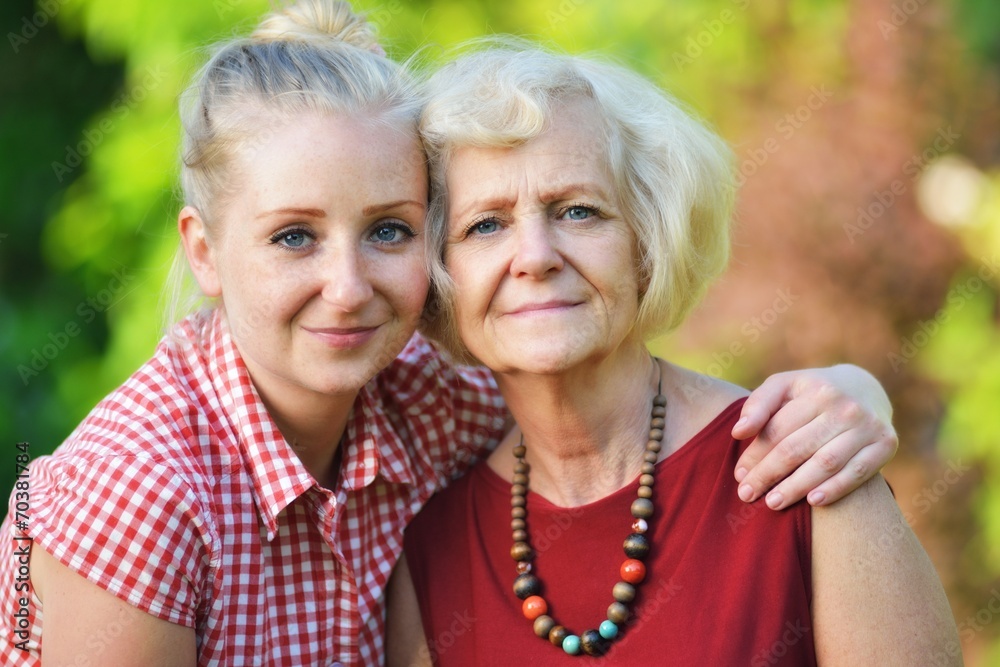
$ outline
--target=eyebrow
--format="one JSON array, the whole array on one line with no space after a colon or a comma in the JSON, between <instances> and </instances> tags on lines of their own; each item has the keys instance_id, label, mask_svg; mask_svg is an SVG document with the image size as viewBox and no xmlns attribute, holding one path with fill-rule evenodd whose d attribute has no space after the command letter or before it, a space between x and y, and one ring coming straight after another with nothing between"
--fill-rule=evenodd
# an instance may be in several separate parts
<instances>
[{"instance_id":1,"label":"eyebrow","mask_svg":"<svg viewBox=\"0 0 1000 667\"><path fill-rule=\"evenodd\" d=\"M541 191L540 196L543 203L547 203L569 199L575 196L581 196L594 197L600 199L606 203L611 204L611 200L608 194L599 186L595 183L586 181L570 183ZM462 219L469 217L473 211L480 212L501 210L516 205L517 197L509 197L501 195L488 195L484 198L475 200L465 207L455 217Z\"/></svg>"},{"instance_id":2,"label":"eyebrow","mask_svg":"<svg viewBox=\"0 0 1000 667\"><path fill-rule=\"evenodd\" d=\"M478 213L486 211L494 211L509 208L516 204L516 197L512 198L503 196L493 196L474 200L461 211L449 217L453 217L464 220L474 214L472 212Z\"/></svg>"},{"instance_id":3,"label":"eyebrow","mask_svg":"<svg viewBox=\"0 0 1000 667\"><path fill-rule=\"evenodd\" d=\"M609 195L600 186L593 182L584 181L582 182L570 183L560 187L556 187L550 190L546 190L541 193L541 199L545 202L549 202L568 199L576 195L581 195L594 197L609 201Z\"/></svg>"},{"instance_id":4,"label":"eyebrow","mask_svg":"<svg viewBox=\"0 0 1000 667\"><path fill-rule=\"evenodd\" d=\"M426 203L413 200L401 200L388 203L373 205L365 207L362 212L363 215L368 216L405 206L414 206L420 208L426 208Z\"/></svg>"},{"instance_id":5,"label":"eyebrow","mask_svg":"<svg viewBox=\"0 0 1000 667\"><path fill-rule=\"evenodd\" d=\"M270 216L276 214L286 214L293 215L316 218L321 218L326 217L326 213L323 209L290 207L284 207L260 213L255 217L258 219Z\"/></svg>"}]
</instances>

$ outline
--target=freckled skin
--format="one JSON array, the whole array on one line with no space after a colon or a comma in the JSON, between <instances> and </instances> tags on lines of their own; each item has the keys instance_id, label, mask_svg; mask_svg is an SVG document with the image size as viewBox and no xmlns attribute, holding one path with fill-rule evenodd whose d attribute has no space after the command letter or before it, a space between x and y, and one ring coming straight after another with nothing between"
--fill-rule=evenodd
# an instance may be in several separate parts
<instances>
[{"instance_id":1,"label":"freckled skin","mask_svg":"<svg viewBox=\"0 0 1000 667\"><path fill-rule=\"evenodd\" d=\"M235 340L259 391L273 395L348 394L356 391L399 353L415 329L426 297L428 282L422 256L427 185L421 149L414 133L348 117L317 114L278 128L235 167L238 193L221 214L213 250L224 304ZM332 329L353 331L334 343L317 330Z\"/></svg>"}]
</instances>

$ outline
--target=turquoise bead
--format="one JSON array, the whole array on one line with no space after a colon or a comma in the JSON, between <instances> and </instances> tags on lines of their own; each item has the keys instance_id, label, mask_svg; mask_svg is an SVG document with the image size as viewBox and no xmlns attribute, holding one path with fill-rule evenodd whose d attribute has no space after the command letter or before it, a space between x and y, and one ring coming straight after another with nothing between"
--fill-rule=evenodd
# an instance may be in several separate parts
<instances>
[{"instance_id":1,"label":"turquoise bead","mask_svg":"<svg viewBox=\"0 0 1000 667\"><path fill-rule=\"evenodd\" d=\"M599 632L602 637L609 640L615 638L617 635L619 630L617 625L613 622L609 620L604 620L599 627Z\"/></svg>"},{"instance_id":2,"label":"turquoise bead","mask_svg":"<svg viewBox=\"0 0 1000 667\"><path fill-rule=\"evenodd\" d=\"M570 655L575 655L579 653L581 644L580 636L572 635L567 635L563 641L562 647L565 652Z\"/></svg>"}]
</instances>

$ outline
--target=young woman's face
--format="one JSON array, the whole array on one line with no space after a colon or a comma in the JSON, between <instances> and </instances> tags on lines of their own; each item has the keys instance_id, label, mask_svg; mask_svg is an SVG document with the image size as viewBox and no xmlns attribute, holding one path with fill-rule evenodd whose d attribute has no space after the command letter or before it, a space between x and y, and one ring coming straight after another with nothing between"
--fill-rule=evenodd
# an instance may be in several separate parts
<instances>
[{"instance_id":1,"label":"young woman's face","mask_svg":"<svg viewBox=\"0 0 1000 667\"><path fill-rule=\"evenodd\" d=\"M242 151L234 168L233 190L212 230L211 251L221 291L221 298L236 344L259 389L279 391L296 387L324 394L354 393L395 358L416 329L429 284L424 263L424 230L428 181L423 152L413 131L351 117L318 113L297 119L259 138Z\"/></svg>"}]
</instances>

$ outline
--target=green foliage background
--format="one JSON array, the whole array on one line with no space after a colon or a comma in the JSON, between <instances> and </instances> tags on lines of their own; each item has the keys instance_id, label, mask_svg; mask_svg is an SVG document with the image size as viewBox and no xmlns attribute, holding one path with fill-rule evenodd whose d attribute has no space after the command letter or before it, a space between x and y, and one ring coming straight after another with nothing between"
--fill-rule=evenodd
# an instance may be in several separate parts
<instances>
[{"instance_id":1,"label":"green foliage background","mask_svg":"<svg viewBox=\"0 0 1000 667\"><path fill-rule=\"evenodd\" d=\"M8 0L0 8L5 37L0 47L0 197L4 213L0 228L0 449L0 490L6 498L14 478L15 442L30 441L33 457L52 451L100 399L148 358L161 332L161 289L176 245L177 97L212 41L248 30L269 6L262 0L176 0L168 3L128 0ZM968 299L947 299L954 286L965 284L1000 247L1000 148L995 121L976 88L985 80L996 89L1000 47L1000 6L991 0L848 2L838 0L623 2L611 0L394 0L378 5L365 1L391 55L402 59L418 51L432 61L447 44L494 32L510 32L541 39L573 52L594 51L607 54L650 76L711 120L740 149L766 133L759 119L774 119L817 80L850 88L853 61L878 69L883 54L898 55L917 91L949 84L944 94L922 94L885 112L903 119L920 114L925 103L947 120L961 124L962 141L951 150L968 156L984 178L975 212L961 228L932 231L956 249L946 270L935 265L942 291L921 296L921 305L941 326L917 352L907 371L924 383L939 411L932 421L931 451L919 453L931 479L941 458L954 457L975 463L976 475L963 481L961 499L972 513L973 531L959 542L931 531L920 535L954 556L956 573L944 575L959 619L984 610L1000 579L1000 355L996 275L987 277ZM752 385L768 373L782 343L776 332L721 371L736 381ZM962 633L968 664L1000 664L1000 624L991 618ZM870 357L849 346L839 353L816 352L793 358L796 363L858 362L874 370L890 389L906 383L868 361L894 351L878 346ZM712 344L686 345L681 337L656 343L660 351L700 365L711 361ZM930 38L949 47L929 67L949 75L936 80L909 58ZM885 319L905 334L931 318L886 309ZM897 224L916 235L924 221L916 207L900 207ZM780 202L786 192L773 186L749 201ZM917 150L934 138L912 131ZM868 34L868 52L858 55L859 34ZM710 305L701 320L724 321ZM801 169L804 177L819 164L810 156ZM878 258L874 235L862 240ZM787 258L804 251L788 246Z\"/></svg>"}]
</instances>

